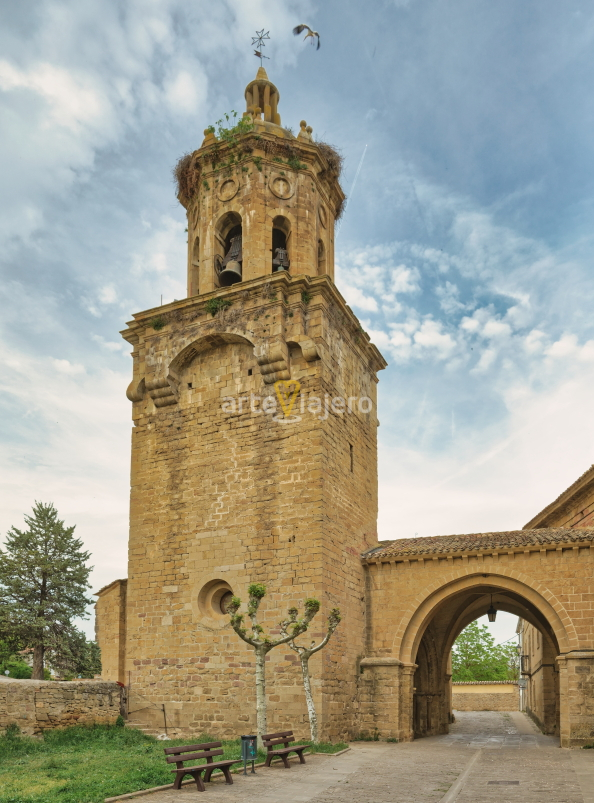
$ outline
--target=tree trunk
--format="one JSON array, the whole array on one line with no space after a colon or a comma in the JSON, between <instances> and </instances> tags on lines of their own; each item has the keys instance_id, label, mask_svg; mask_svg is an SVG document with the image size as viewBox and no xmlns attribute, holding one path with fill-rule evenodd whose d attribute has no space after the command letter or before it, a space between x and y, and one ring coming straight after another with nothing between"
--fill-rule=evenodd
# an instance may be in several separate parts
<instances>
[{"instance_id":1,"label":"tree trunk","mask_svg":"<svg viewBox=\"0 0 594 803\"><path fill-rule=\"evenodd\" d=\"M39 644L34 646L33 655L33 664L32 679L39 680L44 680L44 645Z\"/></svg>"},{"instance_id":2,"label":"tree trunk","mask_svg":"<svg viewBox=\"0 0 594 803\"><path fill-rule=\"evenodd\" d=\"M257 721L258 748L263 749L262 735L267 733L267 718L266 701L265 678L265 664L266 652L260 648L255 648L256 660L256 699Z\"/></svg>"},{"instance_id":3,"label":"tree trunk","mask_svg":"<svg viewBox=\"0 0 594 803\"><path fill-rule=\"evenodd\" d=\"M316 743L318 742L318 722L312 693L308 662L310 657L302 654L300 657L308 714L310 725L311 740Z\"/></svg>"}]
</instances>

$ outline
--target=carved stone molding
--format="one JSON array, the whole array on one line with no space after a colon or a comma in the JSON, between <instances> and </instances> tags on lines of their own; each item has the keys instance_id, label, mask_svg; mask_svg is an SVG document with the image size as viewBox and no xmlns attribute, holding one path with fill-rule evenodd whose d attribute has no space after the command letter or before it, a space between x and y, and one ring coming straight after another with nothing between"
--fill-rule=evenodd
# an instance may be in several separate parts
<instances>
[{"instance_id":1,"label":"carved stone molding","mask_svg":"<svg viewBox=\"0 0 594 803\"><path fill-rule=\"evenodd\" d=\"M276 341L271 343L267 342L261 344L254 347L254 353L263 378L266 384L272 384L279 380L287 380L291 378L289 369L288 352L287 344L283 341Z\"/></svg>"},{"instance_id":2,"label":"carved stone molding","mask_svg":"<svg viewBox=\"0 0 594 803\"><path fill-rule=\"evenodd\" d=\"M176 395L166 378L157 378L146 382L146 387L152 400L157 408L169 406L177 403Z\"/></svg>"},{"instance_id":3,"label":"carved stone molding","mask_svg":"<svg viewBox=\"0 0 594 803\"><path fill-rule=\"evenodd\" d=\"M287 176L277 174L271 176L269 180L269 186L272 193L277 197L284 200L290 199L294 193L294 186Z\"/></svg>"},{"instance_id":4,"label":"carved stone molding","mask_svg":"<svg viewBox=\"0 0 594 803\"><path fill-rule=\"evenodd\" d=\"M218 197L221 201L226 202L232 200L238 192L239 184L235 178L226 178L221 182L216 191Z\"/></svg>"}]
</instances>

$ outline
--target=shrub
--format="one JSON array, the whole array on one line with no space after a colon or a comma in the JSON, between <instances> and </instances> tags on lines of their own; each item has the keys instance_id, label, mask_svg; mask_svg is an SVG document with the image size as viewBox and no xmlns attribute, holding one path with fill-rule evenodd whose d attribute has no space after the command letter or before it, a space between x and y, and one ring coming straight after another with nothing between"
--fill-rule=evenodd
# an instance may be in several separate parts
<instances>
[{"instance_id":1,"label":"shrub","mask_svg":"<svg viewBox=\"0 0 594 803\"><path fill-rule=\"evenodd\" d=\"M207 312L211 313L213 318L220 310L224 310L232 305L231 301L227 299L218 298L214 298L208 300L205 304L205 308Z\"/></svg>"},{"instance_id":2,"label":"shrub","mask_svg":"<svg viewBox=\"0 0 594 803\"><path fill-rule=\"evenodd\" d=\"M159 331L164 328L166 324L166 320L161 316L157 316L150 321L149 324L155 331Z\"/></svg>"}]
</instances>

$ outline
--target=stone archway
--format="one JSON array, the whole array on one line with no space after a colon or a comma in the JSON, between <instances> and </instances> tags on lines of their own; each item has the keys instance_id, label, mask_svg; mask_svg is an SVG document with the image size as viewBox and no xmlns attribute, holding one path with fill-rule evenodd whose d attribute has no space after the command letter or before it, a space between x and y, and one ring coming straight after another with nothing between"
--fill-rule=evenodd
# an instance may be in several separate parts
<instances>
[{"instance_id":1,"label":"stone archway","mask_svg":"<svg viewBox=\"0 0 594 803\"><path fill-rule=\"evenodd\" d=\"M410 723L403 722L412 732L414 738L445 733L453 717L451 702L451 678L448 663L453 642L466 625L485 614L492 598L498 609L514 613L528 621L541 632L546 643L550 666L545 679L547 702L543 718L546 731L558 735L561 716L561 706L566 704L559 696L559 673L554 661L556 656L569 649L574 633L570 622L569 635L563 621L566 616L562 604L549 593L548 600L534 582L525 577L521 580L506 574L482 573L461 576L429 594L422 601L404 629L400 646L400 660L416 665L412 681L410 708ZM403 718L406 722L406 702L403 698Z\"/></svg>"},{"instance_id":2,"label":"stone archway","mask_svg":"<svg viewBox=\"0 0 594 803\"><path fill-rule=\"evenodd\" d=\"M538 669L545 675L541 721L546 732L560 735L561 746L575 746L594 738L594 719L589 706L589 680L594 672L594 646L590 632L594 603L589 597L592 567L591 533L541 530L465 536L447 536L389 542L361 556L367 571L368 654L360 661L362 700L372 700L366 711L376 733L406 741L421 736L447 732L451 717L451 679L448 660L454 640L466 625L487 612L492 594L497 608L522 617L542 635L544 661ZM568 593L567 578L571 578L571 597Z\"/></svg>"},{"instance_id":3,"label":"stone archway","mask_svg":"<svg viewBox=\"0 0 594 803\"><path fill-rule=\"evenodd\" d=\"M464 578L441 589L422 603L402 643L402 658L409 658L404 651L410 642L410 628L415 628L411 658L416 667L413 678L411 712L411 728L415 738L447 732L453 713L451 705L451 673L448 666L451 649L456 638L469 623L485 614L492 600L497 610L512 613L528 621L541 632L546 647L547 661L543 669L546 700L542 719L546 733L558 735L560 718L558 670L554 660L560 652L560 642L566 646L568 641L563 624L551 605L543 597L537 598L524 584L491 574L486 577L480 576Z\"/></svg>"}]
</instances>

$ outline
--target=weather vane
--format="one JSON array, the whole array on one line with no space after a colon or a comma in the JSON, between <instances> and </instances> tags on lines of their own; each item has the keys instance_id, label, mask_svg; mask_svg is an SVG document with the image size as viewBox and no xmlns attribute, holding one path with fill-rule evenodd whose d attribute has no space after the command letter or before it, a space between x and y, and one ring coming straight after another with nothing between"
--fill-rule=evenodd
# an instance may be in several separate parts
<instances>
[{"instance_id":1,"label":"weather vane","mask_svg":"<svg viewBox=\"0 0 594 803\"><path fill-rule=\"evenodd\" d=\"M256 49L254 51L254 55L260 58L261 64L263 59L270 59L263 54L262 50L265 46L265 40L270 40L269 31L260 30L262 31L256 31L256 36L252 38L252 45L256 45Z\"/></svg>"}]
</instances>

